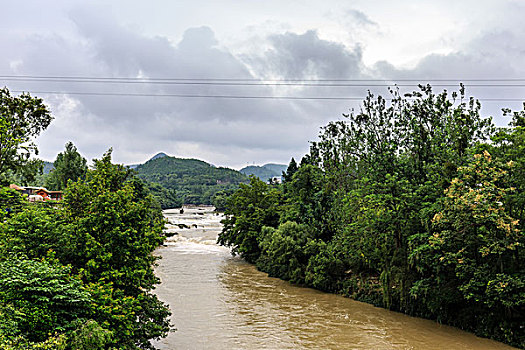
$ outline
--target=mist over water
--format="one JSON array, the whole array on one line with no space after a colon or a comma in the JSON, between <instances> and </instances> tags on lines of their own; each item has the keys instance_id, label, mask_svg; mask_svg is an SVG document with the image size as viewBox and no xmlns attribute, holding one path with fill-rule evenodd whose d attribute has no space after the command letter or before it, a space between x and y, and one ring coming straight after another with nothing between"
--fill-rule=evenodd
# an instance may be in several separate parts
<instances>
[{"instance_id":1,"label":"mist over water","mask_svg":"<svg viewBox=\"0 0 525 350\"><path fill-rule=\"evenodd\" d=\"M169 239L156 253L162 257L156 271L162 282L155 291L159 298L170 305L173 315L171 320L177 330L156 344L159 349L448 349L512 349L506 345L478 337L451 327L440 325L435 322L411 317L339 296L296 286L268 276L236 257L231 256L228 249L215 244L216 238L221 229L221 216L203 208L185 209L183 215L177 209L163 212L169 221L168 231L179 233Z\"/></svg>"}]
</instances>

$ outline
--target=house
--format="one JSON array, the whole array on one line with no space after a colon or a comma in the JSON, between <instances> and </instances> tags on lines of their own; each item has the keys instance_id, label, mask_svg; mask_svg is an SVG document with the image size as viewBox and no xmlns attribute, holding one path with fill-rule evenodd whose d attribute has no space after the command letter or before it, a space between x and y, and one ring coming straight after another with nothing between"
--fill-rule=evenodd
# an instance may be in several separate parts
<instances>
[{"instance_id":1,"label":"house","mask_svg":"<svg viewBox=\"0 0 525 350\"><path fill-rule=\"evenodd\" d=\"M34 201L53 200L58 201L62 199L63 195L63 191L50 191L43 187L34 187L30 186L26 187L21 187L14 184L11 184L9 187L16 190L22 194L27 194L30 201Z\"/></svg>"},{"instance_id":2,"label":"house","mask_svg":"<svg viewBox=\"0 0 525 350\"><path fill-rule=\"evenodd\" d=\"M36 195L37 193L42 187L36 187L28 186L26 187L21 187L22 189L22 194L32 195Z\"/></svg>"},{"instance_id":3,"label":"house","mask_svg":"<svg viewBox=\"0 0 525 350\"><path fill-rule=\"evenodd\" d=\"M40 196L44 199L48 199L49 195L49 191L48 190L44 188L41 188L36 191L36 194Z\"/></svg>"},{"instance_id":4,"label":"house","mask_svg":"<svg viewBox=\"0 0 525 350\"><path fill-rule=\"evenodd\" d=\"M51 200L58 200L56 201L62 200L63 196L63 192L61 191L49 191L49 196Z\"/></svg>"}]
</instances>

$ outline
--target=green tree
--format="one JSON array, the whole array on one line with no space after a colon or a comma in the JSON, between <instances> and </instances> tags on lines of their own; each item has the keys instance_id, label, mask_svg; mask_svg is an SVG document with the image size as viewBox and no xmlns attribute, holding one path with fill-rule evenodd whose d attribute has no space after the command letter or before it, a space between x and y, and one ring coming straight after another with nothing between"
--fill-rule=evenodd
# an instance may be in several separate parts
<instances>
[{"instance_id":1,"label":"green tree","mask_svg":"<svg viewBox=\"0 0 525 350\"><path fill-rule=\"evenodd\" d=\"M22 166L13 171L14 170L8 170L3 178L7 179L11 183L18 184L23 186L27 186L36 185L34 186L42 185L44 176L43 173L44 163L41 159L31 158Z\"/></svg>"},{"instance_id":2,"label":"green tree","mask_svg":"<svg viewBox=\"0 0 525 350\"><path fill-rule=\"evenodd\" d=\"M82 285L80 280L71 277L71 268L67 268L48 261L37 261L15 258L0 262L0 304L4 307L12 307L15 312L1 314L8 320L0 320L1 324L12 322L16 325L17 335L25 335L27 340L36 342L45 341L51 333L63 333L74 328L74 321L90 316L88 305L91 298Z\"/></svg>"},{"instance_id":3,"label":"green tree","mask_svg":"<svg viewBox=\"0 0 525 350\"><path fill-rule=\"evenodd\" d=\"M249 261L275 276L411 314L431 318L521 347L525 347L524 317L525 313L524 244L523 223L525 219L525 111L504 113L513 117L510 127L496 130L491 120L480 115L481 104L473 98L466 98L463 85L456 93L435 93L429 85L402 97L398 90L391 90L391 100L369 94L360 111L346 115L346 119L330 123L321 130L319 142L313 142L298 168L276 192L272 205L268 205L268 186L257 184L241 188L228 200L224 230L219 238L220 243L231 246ZM264 218L276 218L282 226L264 223Z\"/></svg>"},{"instance_id":4,"label":"green tree","mask_svg":"<svg viewBox=\"0 0 525 350\"><path fill-rule=\"evenodd\" d=\"M35 261L52 254L60 264L68 267L71 274L77 276L89 298L83 310L85 317L71 320L72 324L67 330L66 337L80 348L94 345L85 337L91 330L97 333L93 341L107 343L108 348L129 349L152 349L151 340L165 336L169 329L169 309L150 292L159 281L152 270L157 258L151 253L165 240L162 231L164 223L158 204L151 197L142 181L135 178L132 171L121 165L112 164L109 151L101 160L94 160L94 169L88 171L85 178L69 185L60 209L47 205L29 205L25 208L18 208L16 197L11 199L11 191L3 196L11 202L5 206L14 208L0 224L0 261L9 260L10 256L23 254ZM25 339L35 339L29 328ZM42 311L42 321L46 324L46 312ZM90 319L96 322L87 324Z\"/></svg>"},{"instance_id":5,"label":"green tree","mask_svg":"<svg viewBox=\"0 0 525 350\"><path fill-rule=\"evenodd\" d=\"M307 245L313 237L306 226L298 224L294 222L287 222L282 224L276 229L269 227L264 227L261 232L261 240L259 245L261 249L261 254L257 262L257 267L273 276L296 283L303 284L305 279L304 275L308 261L308 256Z\"/></svg>"},{"instance_id":6,"label":"green tree","mask_svg":"<svg viewBox=\"0 0 525 350\"><path fill-rule=\"evenodd\" d=\"M525 104L521 111L512 111L508 109L504 109L504 115L512 117L509 127L501 128L494 136L491 144L484 146L490 153L504 162L513 162L513 167L509 170L508 179L511 187L517 189L506 196L505 206L510 215L520 220L521 228L525 222Z\"/></svg>"},{"instance_id":7,"label":"green tree","mask_svg":"<svg viewBox=\"0 0 525 350\"><path fill-rule=\"evenodd\" d=\"M523 265L520 247L525 244L525 236L519 228L519 220L510 216L504 205L505 198L516 189L509 187L509 172L513 167L514 163L502 164L486 151L482 154L475 154L471 163L458 169L458 175L451 183L439 205L440 210L433 216L433 234L415 248L411 256L415 264L429 271L427 278L417 281L411 289L413 295L432 301L432 305L437 311L441 308L450 309L451 305L446 305L445 301L455 306L463 305L463 317L467 316L474 320L479 313L487 314L490 310L492 317L484 322L489 323L495 333L510 343L525 345L525 334L518 324L522 323L521 315L525 312L525 280L523 276ZM471 308L470 312L464 312L467 307Z\"/></svg>"},{"instance_id":8,"label":"green tree","mask_svg":"<svg viewBox=\"0 0 525 350\"><path fill-rule=\"evenodd\" d=\"M152 349L151 340L165 336L169 329L169 309L150 292L159 281L152 268L157 258L152 253L164 240L163 230L164 222L161 214L150 195L148 195L143 183L134 179L133 171L123 166L111 163L111 150L99 160L94 160L94 169L88 172L85 179L73 183L66 189L63 208L61 214L70 239L71 249L64 250L61 261L73 266L87 285L95 301L95 320L107 322L114 331L113 344L120 349Z\"/></svg>"},{"instance_id":9,"label":"green tree","mask_svg":"<svg viewBox=\"0 0 525 350\"><path fill-rule=\"evenodd\" d=\"M9 170L15 171L26 164L32 154L37 154L38 150L32 139L37 136L48 127L53 118L41 99L32 97L28 94L23 94L19 96L12 96L7 88L2 88L0 92L0 176L4 177L2 181L6 182L5 173Z\"/></svg>"},{"instance_id":10,"label":"green tree","mask_svg":"<svg viewBox=\"0 0 525 350\"><path fill-rule=\"evenodd\" d=\"M298 166L293 156L287 168L286 172L282 172L282 176L283 182L287 182L291 181L293 176L298 169Z\"/></svg>"},{"instance_id":11,"label":"green tree","mask_svg":"<svg viewBox=\"0 0 525 350\"><path fill-rule=\"evenodd\" d=\"M276 228L279 222L278 206L280 201L280 192L276 189L266 184L262 181L252 175L250 178L250 184L240 184L240 188L231 196L227 199L227 209L225 212L225 218L222 222L224 226L222 231L218 237L218 243L232 247L232 254L239 254L248 261L254 263L258 258L260 254L259 242L261 238L260 233L263 226L273 227Z\"/></svg>"},{"instance_id":12,"label":"green tree","mask_svg":"<svg viewBox=\"0 0 525 350\"><path fill-rule=\"evenodd\" d=\"M74 182L84 177L86 174L88 168L86 159L81 156L72 142L68 142L65 146L65 151L58 154L56 159L53 164L55 168L48 174L46 181L46 185L49 189L56 190L62 190L66 188L69 180Z\"/></svg>"}]
</instances>

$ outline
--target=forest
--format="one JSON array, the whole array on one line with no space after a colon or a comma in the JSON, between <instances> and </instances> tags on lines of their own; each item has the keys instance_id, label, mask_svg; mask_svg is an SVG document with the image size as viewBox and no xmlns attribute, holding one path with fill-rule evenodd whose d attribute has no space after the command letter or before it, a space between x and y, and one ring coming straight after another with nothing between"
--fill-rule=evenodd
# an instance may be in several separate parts
<instances>
[{"instance_id":1,"label":"forest","mask_svg":"<svg viewBox=\"0 0 525 350\"><path fill-rule=\"evenodd\" d=\"M389 309L438 321L525 349L525 237L524 233L525 205L525 111L503 111L510 124L505 127L496 127L491 119L480 117L480 101L466 95L462 84L458 91L435 93L429 85L403 96L394 88L389 99L369 94L360 110L344 116L344 120L332 122L321 129L318 140L310 143L310 152L298 163L292 159L284 176L283 185L267 184L254 177L227 199L223 231L217 241L272 276L328 292L336 293Z\"/></svg>"}]
</instances>

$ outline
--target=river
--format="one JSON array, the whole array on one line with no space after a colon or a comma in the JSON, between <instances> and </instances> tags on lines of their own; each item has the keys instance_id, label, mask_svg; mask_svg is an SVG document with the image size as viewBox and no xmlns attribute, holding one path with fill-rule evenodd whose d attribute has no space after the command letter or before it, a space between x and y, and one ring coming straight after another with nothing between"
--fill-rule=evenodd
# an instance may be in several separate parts
<instances>
[{"instance_id":1,"label":"river","mask_svg":"<svg viewBox=\"0 0 525 350\"><path fill-rule=\"evenodd\" d=\"M175 234L156 253L162 257L155 271L162 281L155 291L159 298L170 305L173 314L171 321L177 329L155 345L160 349L368 349L512 349L504 344L480 338L466 332L428 320L411 317L339 296L293 285L278 279L269 277L237 257L232 257L228 249L215 244L216 238L221 229L220 216L204 208L186 208L183 214L176 210L168 210L164 213L169 222L167 230Z\"/></svg>"}]
</instances>

